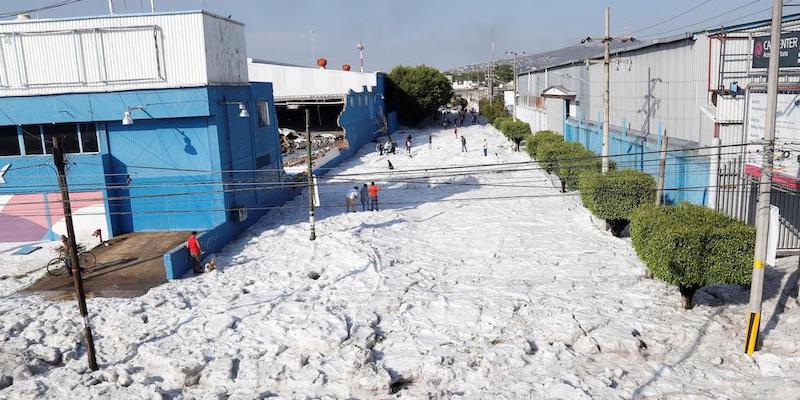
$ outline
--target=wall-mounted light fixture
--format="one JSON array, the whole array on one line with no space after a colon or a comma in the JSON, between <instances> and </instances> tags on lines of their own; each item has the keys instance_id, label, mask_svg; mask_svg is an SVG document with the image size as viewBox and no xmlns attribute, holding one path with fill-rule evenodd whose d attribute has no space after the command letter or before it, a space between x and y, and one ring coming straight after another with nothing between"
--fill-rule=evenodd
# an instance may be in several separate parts
<instances>
[{"instance_id":1,"label":"wall-mounted light fixture","mask_svg":"<svg viewBox=\"0 0 800 400\"><path fill-rule=\"evenodd\" d=\"M245 102L241 101L222 101L218 103L221 104L234 104L238 105L239 111L239 117L242 118L249 118L250 116L249 111L247 110Z\"/></svg>"},{"instance_id":2,"label":"wall-mounted light fixture","mask_svg":"<svg viewBox=\"0 0 800 400\"><path fill-rule=\"evenodd\" d=\"M144 108L144 106L133 106L131 107L127 107L124 112L123 114L122 125L126 126L134 124L134 121L132 117L132 111L135 110L140 110L146 112Z\"/></svg>"}]
</instances>

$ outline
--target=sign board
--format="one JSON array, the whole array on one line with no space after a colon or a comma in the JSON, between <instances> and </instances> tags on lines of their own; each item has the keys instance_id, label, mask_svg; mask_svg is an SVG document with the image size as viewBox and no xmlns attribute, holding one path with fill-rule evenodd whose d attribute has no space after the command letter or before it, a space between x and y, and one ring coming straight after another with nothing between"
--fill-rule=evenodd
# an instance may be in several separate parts
<instances>
[{"instance_id":1,"label":"sign board","mask_svg":"<svg viewBox=\"0 0 800 400\"><path fill-rule=\"evenodd\" d=\"M781 34L779 67L783 68L800 67L800 31L798 32L790 32ZM752 60L752 68L759 68L764 69L768 68L769 58L772 53L773 48L770 36L753 37Z\"/></svg>"},{"instance_id":2,"label":"sign board","mask_svg":"<svg viewBox=\"0 0 800 400\"><path fill-rule=\"evenodd\" d=\"M800 133L800 93L796 94L782 93L778 95L775 133L776 141L776 148L774 160L774 180L792 187L797 187L800 176L799 162L800 158ZM767 93L750 92L748 96L746 129L748 143L761 142L765 134ZM748 152L746 170L751 171L759 170L752 175L760 175L760 170L762 163L762 146L758 144L747 145Z\"/></svg>"}]
</instances>

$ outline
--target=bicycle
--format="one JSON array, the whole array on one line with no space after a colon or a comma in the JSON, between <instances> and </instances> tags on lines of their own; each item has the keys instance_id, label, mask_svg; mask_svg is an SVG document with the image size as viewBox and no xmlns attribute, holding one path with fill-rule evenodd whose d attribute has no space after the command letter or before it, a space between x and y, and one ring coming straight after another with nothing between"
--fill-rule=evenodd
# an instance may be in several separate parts
<instances>
[{"instance_id":1,"label":"bicycle","mask_svg":"<svg viewBox=\"0 0 800 400\"><path fill-rule=\"evenodd\" d=\"M66 271L68 263L69 254L63 254L49 261L46 267L48 273L53 276L60 276ZM93 268L96 264L96 256L90 251L84 251L78 254L79 264L81 271L84 271Z\"/></svg>"}]
</instances>

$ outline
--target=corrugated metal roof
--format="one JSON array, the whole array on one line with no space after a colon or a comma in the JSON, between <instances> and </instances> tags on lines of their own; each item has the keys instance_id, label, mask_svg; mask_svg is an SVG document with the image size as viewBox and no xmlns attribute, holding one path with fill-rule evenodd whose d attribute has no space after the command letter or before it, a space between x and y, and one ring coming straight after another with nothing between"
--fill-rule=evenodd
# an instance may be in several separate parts
<instances>
[{"instance_id":1,"label":"corrugated metal roof","mask_svg":"<svg viewBox=\"0 0 800 400\"><path fill-rule=\"evenodd\" d=\"M0 25L5 24L28 24L42 22L74 21L79 20L101 19L118 18L145 16L154 16L175 15L194 14L201 13L215 18L222 19L242 26L246 25L243 23L230 18L221 16L217 14L204 10L185 10L183 11L157 12L155 13L137 13L87 16L83 16L56 18L40 18L20 20L15 19L4 21L0 21Z\"/></svg>"},{"instance_id":2,"label":"corrugated metal roof","mask_svg":"<svg viewBox=\"0 0 800 400\"><path fill-rule=\"evenodd\" d=\"M612 50L609 54L621 54L646 48L670 43L674 43L686 40L694 40L695 35L702 34L710 34L729 33L746 30L762 26L768 26L772 20L767 19L745 23L728 27L711 28L679 34L647 41L635 41L631 45ZM561 62L539 68L518 72L518 76L551 68L555 68L584 63L586 59L581 59ZM800 21L800 13L786 15L782 17L783 22L787 22ZM597 55L587 59L597 59L602 57L602 48Z\"/></svg>"}]
</instances>

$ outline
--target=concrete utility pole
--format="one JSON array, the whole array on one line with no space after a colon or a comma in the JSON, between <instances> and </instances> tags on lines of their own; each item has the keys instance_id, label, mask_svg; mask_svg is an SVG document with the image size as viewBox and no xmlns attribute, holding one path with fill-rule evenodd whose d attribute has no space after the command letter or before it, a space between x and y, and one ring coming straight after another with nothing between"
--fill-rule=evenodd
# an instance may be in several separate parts
<instances>
[{"instance_id":1,"label":"concrete utility pole","mask_svg":"<svg viewBox=\"0 0 800 400\"><path fill-rule=\"evenodd\" d=\"M310 111L306 106L305 111L305 119L307 142L308 168L307 167L308 181L309 216L310 228L310 240L312 241L316 239L315 228L315 217L314 194L313 168L312 145L310 127Z\"/></svg>"},{"instance_id":2,"label":"concrete utility pole","mask_svg":"<svg viewBox=\"0 0 800 400\"><path fill-rule=\"evenodd\" d=\"M493 84L494 86L494 73L495 51L495 44L494 35L492 31L491 38L491 51L492 53L491 58L491 62L489 70L488 81L489 103L492 104L494 95Z\"/></svg>"},{"instance_id":3,"label":"concrete utility pole","mask_svg":"<svg viewBox=\"0 0 800 400\"><path fill-rule=\"evenodd\" d=\"M517 68L517 56L521 54L522 55L526 54L525 52L519 53L515 51L510 52L506 51L505 54L508 55L513 55L513 76L514 90L513 109L512 116L514 121L517 121L517 100L518 91Z\"/></svg>"},{"instance_id":4,"label":"concrete utility pole","mask_svg":"<svg viewBox=\"0 0 800 400\"><path fill-rule=\"evenodd\" d=\"M603 118L602 127L603 131L602 160L602 172L605 173L609 170L609 159L610 129L609 125L610 115L610 44L614 41L626 42L636 40L630 37L625 37L613 38L610 34L610 8L606 6L605 13L605 27L604 36L599 38L588 37L580 42L582 43L596 41L601 41L604 48L604 56L602 62L604 65L604 81L603 104ZM589 63L596 63L596 60L590 60Z\"/></svg>"},{"instance_id":5,"label":"concrete utility pole","mask_svg":"<svg viewBox=\"0 0 800 400\"><path fill-rule=\"evenodd\" d=\"M603 131L602 156L602 173L606 173L609 169L609 147L610 135L609 131L610 109L610 7L606 7L605 12L605 29L603 42L604 46L604 78L603 107L603 120L602 127Z\"/></svg>"},{"instance_id":6,"label":"concrete utility pole","mask_svg":"<svg viewBox=\"0 0 800 400\"><path fill-rule=\"evenodd\" d=\"M113 0L108 0L108 5L109 13L112 15L116 14L115 13L114 9Z\"/></svg>"},{"instance_id":7,"label":"concrete utility pole","mask_svg":"<svg viewBox=\"0 0 800 400\"><path fill-rule=\"evenodd\" d=\"M361 41L360 40L356 47L359 51L360 57L360 72L363 73L364 71L364 51L365 47Z\"/></svg>"},{"instance_id":8,"label":"concrete utility pole","mask_svg":"<svg viewBox=\"0 0 800 400\"><path fill-rule=\"evenodd\" d=\"M756 226L756 239L750 295L748 325L746 334L745 353L751 355L756 349L759 334L761 311L763 298L764 270L768 247L772 180L778 86L780 50L780 39L782 20L782 0L773 0L772 11L771 34L767 86L767 103L765 127L765 136L763 142L763 155L757 205Z\"/></svg>"},{"instance_id":9,"label":"concrete utility pole","mask_svg":"<svg viewBox=\"0 0 800 400\"><path fill-rule=\"evenodd\" d=\"M660 155L658 175L656 195L656 204L659 205L663 203L664 190L665 180L665 173L667 156L668 142L668 138L665 129L661 137L661 150Z\"/></svg>"},{"instance_id":10,"label":"concrete utility pole","mask_svg":"<svg viewBox=\"0 0 800 400\"><path fill-rule=\"evenodd\" d=\"M73 280L80 313L83 319L84 329L84 338L86 342L88 365L91 370L95 371L98 369L92 332L88 317L88 313L82 281L72 216L68 187L66 177L65 161L62 147L58 136L53 138L53 158L58 176L58 181L61 193L63 210L67 232L70 264L68 267L72 269Z\"/></svg>"}]
</instances>

